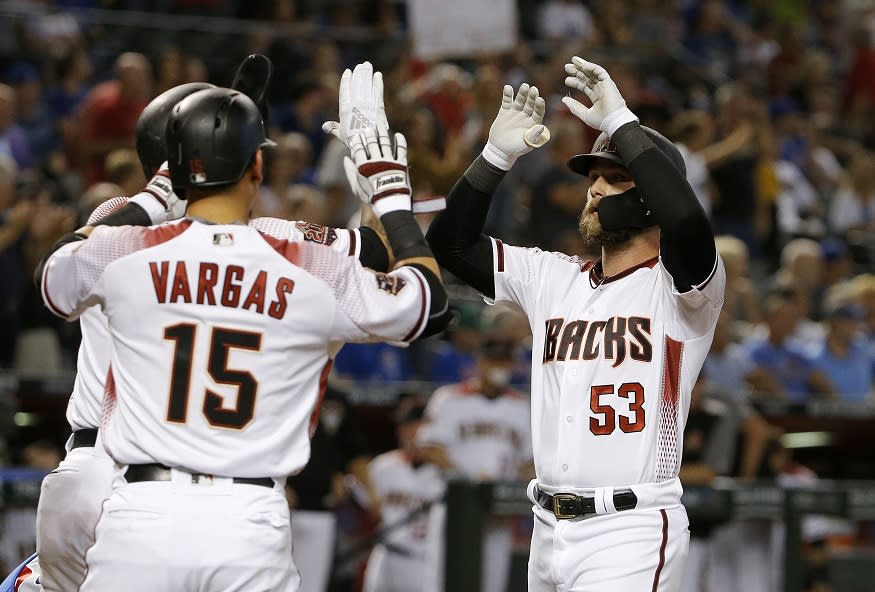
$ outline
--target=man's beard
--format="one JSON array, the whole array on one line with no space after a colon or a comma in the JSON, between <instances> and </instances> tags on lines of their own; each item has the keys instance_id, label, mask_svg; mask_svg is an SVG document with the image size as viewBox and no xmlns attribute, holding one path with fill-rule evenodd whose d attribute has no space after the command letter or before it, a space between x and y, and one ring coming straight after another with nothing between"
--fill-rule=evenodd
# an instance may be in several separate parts
<instances>
[{"instance_id":1,"label":"man's beard","mask_svg":"<svg viewBox=\"0 0 875 592\"><path fill-rule=\"evenodd\" d=\"M592 210L588 207L581 212L579 220L579 232L584 244L587 249L600 249L603 247L613 247L625 244L636 236L642 233L644 229L635 228L631 228L612 230L608 231L603 229L596 215L589 215Z\"/></svg>"}]
</instances>

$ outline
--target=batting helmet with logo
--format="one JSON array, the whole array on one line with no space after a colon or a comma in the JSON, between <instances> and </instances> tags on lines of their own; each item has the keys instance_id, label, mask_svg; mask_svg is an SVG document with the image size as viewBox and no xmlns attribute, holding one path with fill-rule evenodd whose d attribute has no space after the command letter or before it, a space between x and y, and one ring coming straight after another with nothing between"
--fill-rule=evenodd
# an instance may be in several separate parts
<instances>
[{"instance_id":1,"label":"batting helmet with logo","mask_svg":"<svg viewBox=\"0 0 875 592\"><path fill-rule=\"evenodd\" d=\"M570 158L567 164L572 171L584 175L588 175L593 162L600 158L615 162L623 166L627 165L618 153L608 134L603 132L596 140L590 153L577 155ZM655 144L672 162L682 173L686 175L686 169L683 157L675 144L653 129L642 125L641 128Z\"/></svg>"},{"instance_id":2,"label":"batting helmet with logo","mask_svg":"<svg viewBox=\"0 0 875 592\"><path fill-rule=\"evenodd\" d=\"M225 88L213 88L199 91L187 97L174 106L167 123L166 136L170 174L174 189L213 187L233 184L240 180L251 163L256 152L261 148L276 145L266 137L261 114L253 101L241 92Z\"/></svg>"}]
</instances>

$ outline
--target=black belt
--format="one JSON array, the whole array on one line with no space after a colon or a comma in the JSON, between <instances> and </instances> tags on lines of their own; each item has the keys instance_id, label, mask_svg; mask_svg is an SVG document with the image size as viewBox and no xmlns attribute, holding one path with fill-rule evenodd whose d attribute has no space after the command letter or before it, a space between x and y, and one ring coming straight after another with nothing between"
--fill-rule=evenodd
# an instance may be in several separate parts
<instances>
[{"instance_id":1,"label":"black belt","mask_svg":"<svg viewBox=\"0 0 875 592\"><path fill-rule=\"evenodd\" d=\"M95 446L98 433L98 429L94 428L90 429L82 429L74 431L71 449L74 449L82 447L93 447Z\"/></svg>"},{"instance_id":2,"label":"black belt","mask_svg":"<svg viewBox=\"0 0 875 592\"><path fill-rule=\"evenodd\" d=\"M569 519L581 516L596 514L595 498L571 494L559 493L552 495L546 493L536 486L535 495L537 503L546 510L553 512L557 519ZM614 508L618 511L634 509L637 505L637 496L630 490L613 493Z\"/></svg>"},{"instance_id":3,"label":"black belt","mask_svg":"<svg viewBox=\"0 0 875 592\"><path fill-rule=\"evenodd\" d=\"M164 465L155 463L148 464L139 464L129 465L124 477L128 483L150 481L170 481L171 477L170 468ZM233 484L243 484L261 486L271 488L275 487L273 478L232 478ZM197 483L202 478L209 479L214 476L196 473L191 473L192 483Z\"/></svg>"}]
</instances>

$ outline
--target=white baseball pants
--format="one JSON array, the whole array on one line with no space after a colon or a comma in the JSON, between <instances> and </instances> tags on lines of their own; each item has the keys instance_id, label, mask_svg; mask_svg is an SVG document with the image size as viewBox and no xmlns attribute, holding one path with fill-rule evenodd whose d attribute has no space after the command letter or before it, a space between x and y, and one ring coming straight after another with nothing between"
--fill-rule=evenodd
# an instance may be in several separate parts
<instances>
[{"instance_id":1,"label":"white baseball pants","mask_svg":"<svg viewBox=\"0 0 875 592\"><path fill-rule=\"evenodd\" d=\"M528 569L528 592L622 592L646 590L656 592L677 592L680 588L689 541L688 520L684 507L680 505L666 509L638 509L558 521L553 513L534 505L534 525Z\"/></svg>"},{"instance_id":2,"label":"white baseball pants","mask_svg":"<svg viewBox=\"0 0 875 592\"><path fill-rule=\"evenodd\" d=\"M269 488L255 485L235 484L228 478L201 479L193 484L191 474L173 470L171 481L120 482L104 505L97 527L95 545L86 553L87 574L80 592L105 592L110 589L130 592L246 592L258 591L297 592L300 579L293 562L289 511L281 483Z\"/></svg>"},{"instance_id":3,"label":"white baseball pants","mask_svg":"<svg viewBox=\"0 0 875 592\"><path fill-rule=\"evenodd\" d=\"M94 533L103 501L111 494L114 471L114 463L104 450L99 434L95 447L83 447L70 450L57 469L45 477L42 483L37 512L37 545L42 573L41 580L42 589L47 592L66 592L78 589L85 576L85 553L94 543Z\"/></svg>"}]
</instances>

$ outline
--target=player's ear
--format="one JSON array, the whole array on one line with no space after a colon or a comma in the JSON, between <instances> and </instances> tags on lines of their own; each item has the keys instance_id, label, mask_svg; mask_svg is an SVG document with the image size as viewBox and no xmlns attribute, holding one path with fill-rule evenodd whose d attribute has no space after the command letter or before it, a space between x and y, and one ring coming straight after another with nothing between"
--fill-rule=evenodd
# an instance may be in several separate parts
<instances>
[{"instance_id":1,"label":"player's ear","mask_svg":"<svg viewBox=\"0 0 875 592\"><path fill-rule=\"evenodd\" d=\"M264 178L263 167L264 166L263 159L263 152L260 148L255 154L253 158L252 164L250 167L250 173L252 181L257 184L261 184Z\"/></svg>"}]
</instances>

